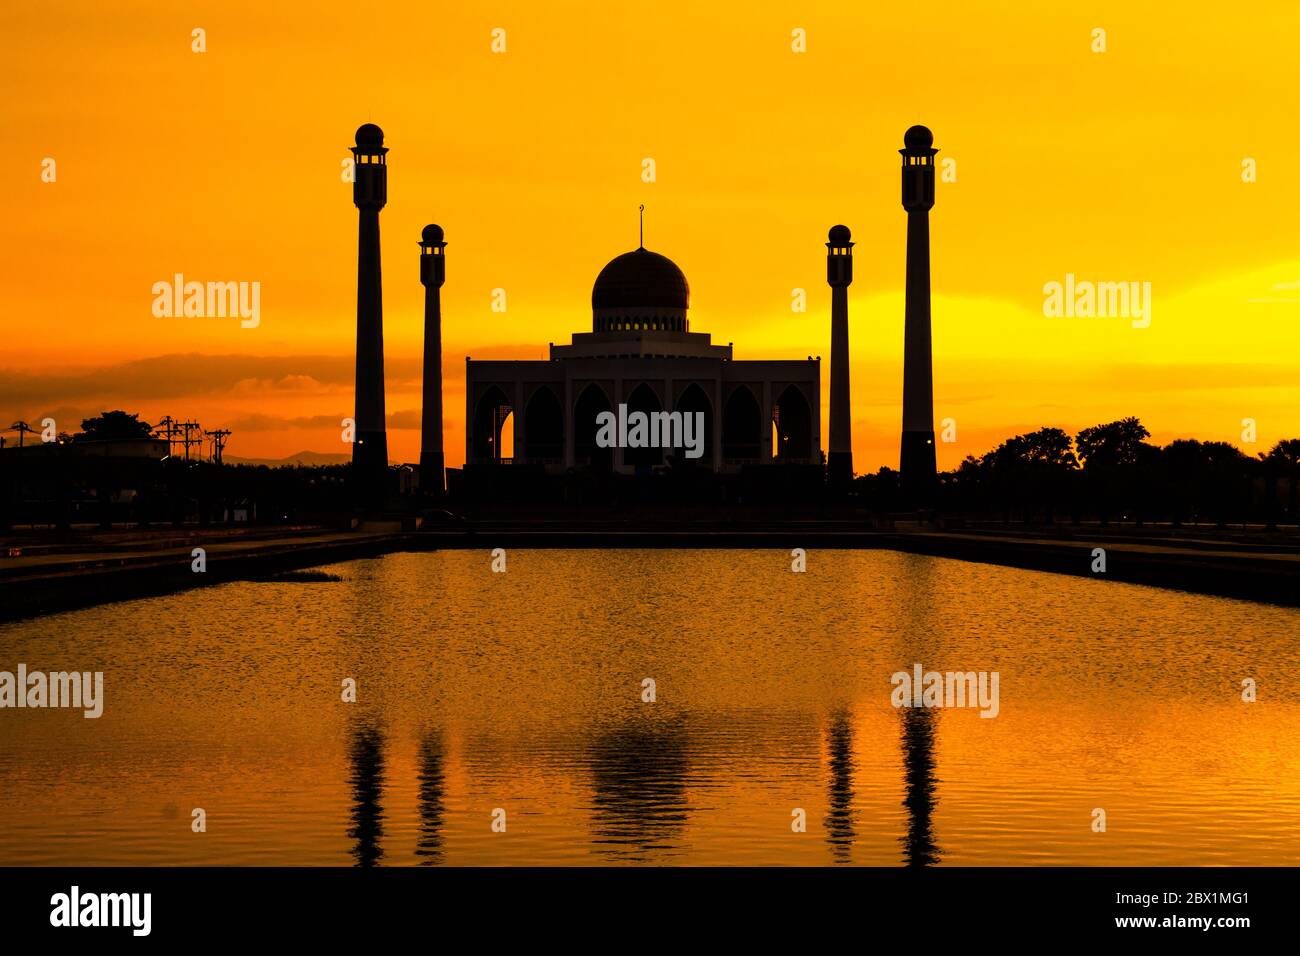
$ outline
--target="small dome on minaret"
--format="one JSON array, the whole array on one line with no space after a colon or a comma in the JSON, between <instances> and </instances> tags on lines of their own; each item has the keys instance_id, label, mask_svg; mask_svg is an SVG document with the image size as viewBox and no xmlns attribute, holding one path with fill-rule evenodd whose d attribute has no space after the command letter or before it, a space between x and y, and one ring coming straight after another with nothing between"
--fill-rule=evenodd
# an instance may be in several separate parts
<instances>
[{"instance_id":1,"label":"small dome on minaret","mask_svg":"<svg viewBox=\"0 0 1300 956\"><path fill-rule=\"evenodd\" d=\"M851 230L846 226L838 223L829 230L828 238L831 244L842 245L850 241L851 237Z\"/></svg>"},{"instance_id":2,"label":"small dome on minaret","mask_svg":"<svg viewBox=\"0 0 1300 956\"><path fill-rule=\"evenodd\" d=\"M434 224L429 224L422 230L422 239L425 244L434 244L442 242L444 237L444 232L441 226Z\"/></svg>"},{"instance_id":3,"label":"small dome on minaret","mask_svg":"<svg viewBox=\"0 0 1300 956\"><path fill-rule=\"evenodd\" d=\"M933 134L928 128L922 125L914 125L905 132L904 139L904 145L906 149L916 151L929 150L933 144Z\"/></svg>"},{"instance_id":4,"label":"small dome on minaret","mask_svg":"<svg viewBox=\"0 0 1300 956\"><path fill-rule=\"evenodd\" d=\"M355 137L356 145L360 147L377 147L383 145L384 135L380 127L371 123L366 123L357 129Z\"/></svg>"}]
</instances>

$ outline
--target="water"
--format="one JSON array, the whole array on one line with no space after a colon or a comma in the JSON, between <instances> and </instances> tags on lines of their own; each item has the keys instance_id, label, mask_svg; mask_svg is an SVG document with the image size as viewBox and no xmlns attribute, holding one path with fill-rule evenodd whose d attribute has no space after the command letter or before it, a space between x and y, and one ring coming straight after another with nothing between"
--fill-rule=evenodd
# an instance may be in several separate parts
<instances>
[{"instance_id":1,"label":"water","mask_svg":"<svg viewBox=\"0 0 1300 956\"><path fill-rule=\"evenodd\" d=\"M104 670L106 707L98 721L69 710L0 710L0 864L898 864L1273 865L1300 863L1300 612L1237 601L881 551L811 551L806 575L791 573L788 553L773 551L512 551L507 574L492 574L487 551L398 554L328 567L341 582L230 584L0 626L0 670ZM908 710L890 706L890 675L920 662L929 670L999 671L1000 715L989 720L970 709ZM1242 678L1257 681L1259 701L1241 702ZM192 809L206 810L207 832L191 832ZM1093 808L1106 810L1106 833L1092 832ZM356 680L357 703L341 701L344 679ZM656 680L657 701L642 702L643 678ZM796 807L806 811L806 833L791 831ZM506 833L492 832L495 809L505 810Z\"/></svg>"}]
</instances>

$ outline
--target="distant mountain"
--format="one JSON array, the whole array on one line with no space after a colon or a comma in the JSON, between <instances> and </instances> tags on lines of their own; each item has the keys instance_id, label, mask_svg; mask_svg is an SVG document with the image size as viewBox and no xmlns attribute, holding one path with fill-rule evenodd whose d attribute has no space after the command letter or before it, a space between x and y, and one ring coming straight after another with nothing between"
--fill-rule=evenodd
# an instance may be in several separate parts
<instances>
[{"instance_id":1,"label":"distant mountain","mask_svg":"<svg viewBox=\"0 0 1300 956\"><path fill-rule=\"evenodd\" d=\"M279 459L259 458L245 458L228 455L224 456L224 461L231 464L262 465L273 467L298 465L312 466L344 464L352 460L349 453L324 453L306 450Z\"/></svg>"}]
</instances>

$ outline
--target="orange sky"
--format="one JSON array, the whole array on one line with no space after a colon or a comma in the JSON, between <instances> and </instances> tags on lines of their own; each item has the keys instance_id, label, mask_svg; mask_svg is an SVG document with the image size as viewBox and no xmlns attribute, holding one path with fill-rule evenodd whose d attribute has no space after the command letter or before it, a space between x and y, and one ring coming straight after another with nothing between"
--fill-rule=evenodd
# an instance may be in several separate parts
<instances>
[{"instance_id":1,"label":"orange sky","mask_svg":"<svg viewBox=\"0 0 1300 956\"><path fill-rule=\"evenodd\" d=\"M1252 454L1300 431L1300 134L1294 46L1300 11L1293 3L1182 4L1175 15L1111 1L1063 12L1010 3L856 4L724 3L448 5L224 2L5 5L0 14L5 93L0 155L8 191L0 232L5 353L0 362L0 418L54 418L70 432L84 415L114 407L232 427L229 455L278 457L303 450L344 451L336 423L352 412L356 215L340 166L360 122L380 123L390 148L389 204L382 216L390 453L397 460L417 459L422 297L416 240L426 221L442 223L450 245L443 301L447 464L463 460L463 356L542 358L547 344L590 327L590 286L605 261L636 246L636 205L646 203L646 245L677 261L692 284L691 328L735 344L736 358L822 356L829 372L829 296L824 273L825 229L842 220L858 242L850 305L855 463L859 472L897 463L900 416L905 219L899 203L898 146L908 124L927 123L958 179L940 183L932 219L936 420L955 419L958 441L939 445L941 467L1046 423L1070 429L1137 413L1160 442L1183 436L1234 441ZM192 280L261 282L261 323L153 316L151 286L180 272ZM1065 278L1152 283L1152 323L1043 316L1043 285ZM1258 421L1258 444L1241 444L1241 419ZM808 312L791 312L791 289L808 290ZM492 289L506 289L507 313L490 311ZM207 53L191 52L193 28L206 29ZM657 161L657 182L640 181L644 157ZM1093 28L1106 29L1107 52L1092 53ZM506 53L491 52L492 29L506 30ZM806 30L807 53L790 50L794 29ZM1244 158L1256 160L1258 182L1242 182ZM41 181L43 159L55 159L56 182Z\"/></svg>"}]
</instances>

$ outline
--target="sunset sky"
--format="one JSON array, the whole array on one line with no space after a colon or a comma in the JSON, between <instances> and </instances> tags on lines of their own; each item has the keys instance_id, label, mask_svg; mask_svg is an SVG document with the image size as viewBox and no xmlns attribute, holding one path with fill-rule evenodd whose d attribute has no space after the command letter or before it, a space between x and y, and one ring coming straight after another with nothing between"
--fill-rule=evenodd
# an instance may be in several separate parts
<instances>
[{"instance_id":1,"label":"sunset sky","mask_svg":"<svg viewBox=\"0 0 1300 956\"><path fill-rule=\"evenodd\" d=\"M464 357L535 359L591 324L590 287L605 262L637 245L637 205L646 204L646 246L676 260L691 283L691 323L745 359L820 356L829 376L829 299L824 262L827 227L847 223L858 246L850 304L854 457L858 472L897 465L900 419L905 217L899 202L899 146L909 124L928 124L957 181L940 183L932 216L935 418L956 420L957 442L938 445L941 468L1042 424L1078 428L1135 413L1162 443L1181 436L1233 441L1252 455L1300 432L1300 88L1295 49L1300 10L1294 3L1181 3L1176 15L1119 2L1064 4L674 3L299 4L228 1L5 4L0 11L5 116L0 157L8 190L0 230L4 354L0 361L0 424L53 416L62 431L109 407L232 428L228 455L277 458L304 450L344 452L338 424L352 409L357 214L341 169L359 123L379 123L390 147L389 204L381 216L390 451L394 460L417 461L423 290L418 282L418 233L431 220L446 228L449 275L443 293L447 464L464 460ZM261 325L242 329L238 319L155 318L151 286L179 273L192 280L261 282ZM1152 321L1045 317L1043 286L1070 273L1080 280L1151 283ZM1257 444L1242 443L1242 418L1258 422ZM808 311L791 311L792 289L807 289ZM492 289L506 289L507 312L491 312ZM642 159L655 159L657 182L641 182ZM506 53L491 52L493 28L505 30ZM206 53L191 51L193 29L206 30ZM806 30L807 53L792 52L793 30ZM1257 182L1243 182L1243 160L1255 160ZM56 181L42 182L43 160L55 160ZM1105 29L1106 52L1093 52L1095 29Z\"/></svg>"}]
</instances>

